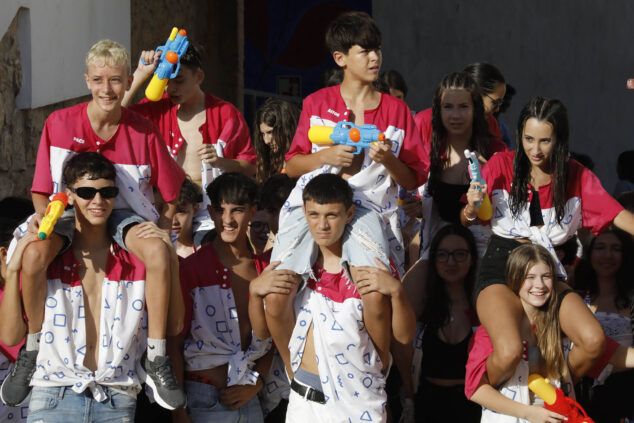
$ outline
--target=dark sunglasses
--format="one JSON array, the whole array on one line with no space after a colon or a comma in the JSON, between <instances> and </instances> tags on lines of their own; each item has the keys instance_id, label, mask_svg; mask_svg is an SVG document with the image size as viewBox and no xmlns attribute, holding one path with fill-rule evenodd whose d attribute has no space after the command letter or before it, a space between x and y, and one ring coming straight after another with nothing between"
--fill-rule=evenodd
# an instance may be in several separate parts
<instances>
[{"instance_id":1,"label":"dark sunglasses","mask_svg":"<svg viewBox=\"0 0 634 423\"><path fill-rule=\"evenodd\" d=\"M103 199L109 199L114 198L118 195L119 191L118 187L114 186L109 186L98 189L91 187L85 187L71 188L70 190L81 198L87 200L92 199L99 193Z\"/></svg>"}]
</instances>

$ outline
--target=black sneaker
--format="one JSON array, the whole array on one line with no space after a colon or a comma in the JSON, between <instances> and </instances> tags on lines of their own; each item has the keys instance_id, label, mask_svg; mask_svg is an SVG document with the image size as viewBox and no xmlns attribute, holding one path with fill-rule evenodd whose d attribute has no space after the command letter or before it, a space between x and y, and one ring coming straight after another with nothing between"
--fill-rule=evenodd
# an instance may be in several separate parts
<instances>
[{"instance_id":1,"label":"black sneaker","mask_svg":"<svg viewBox=\"0 0 634 423\"><path fill-rule=\"evenodd\" d=\"M20 350L16 361L12 366L11 370L2 384L0 391L0 396L3 402L9 406L17 406L21 404L28 395L31 389L29 385L32 377L36 369L36 362L38 351L27 351L24 346Z\"/></svg>"},{"instance_id":2,"label":"black sneaker","mask_svg":"<svg viewBox=\"0 0 634 423\"><path fill-rule=\"evenodd\" d=\"M186 405L186 397L185 393L178 383L176 379L172 365L168 356L157 356L154 361L148 360L146 353L142 358L142 365L147 374L146 383L152 387L155 401L164 408L171 410L182 408Z\"/></svg>"}]
</instances>

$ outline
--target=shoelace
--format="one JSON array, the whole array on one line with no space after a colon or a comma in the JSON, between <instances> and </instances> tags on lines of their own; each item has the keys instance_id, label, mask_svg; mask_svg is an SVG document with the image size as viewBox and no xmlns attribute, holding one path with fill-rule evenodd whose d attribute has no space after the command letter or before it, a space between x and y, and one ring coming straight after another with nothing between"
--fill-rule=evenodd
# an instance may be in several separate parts
<instances>
[{"instance_id":1,"label":"shoelace","mask_svg":"<svg viewBox=\"0 0 634 423\"><path fill-rule=\"evenodd\" d=\"M34 360L30 359L26 353L18 354L16 362L11 372L11 376L15 378L19 371L21 377L24 372L27 381L31 379L32 376L35 371L35 367L30 365ZM30 370L25 370L30 366Z\"/></svg>"},{"instance_id":2,"label":"shoelace","mask_svg":"<svg viewBox=\"0 0 634 423\"><path fill-rule=\"evenodd\" d=\"M166 387L173 389L174 387L178 387L174 374L168 360L164 362L156 365L155 370L156 370L156 374L161 384Z\"/></svg>"}]
</instances>

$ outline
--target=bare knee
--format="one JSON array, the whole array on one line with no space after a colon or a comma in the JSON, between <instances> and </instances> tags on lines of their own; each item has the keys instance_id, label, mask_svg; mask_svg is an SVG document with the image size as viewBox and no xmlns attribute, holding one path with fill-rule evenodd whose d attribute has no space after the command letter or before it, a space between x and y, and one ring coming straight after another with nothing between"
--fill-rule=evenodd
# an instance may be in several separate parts
<instances>
[{"instance_id":1,"label":"bare knee","mask_svg":"<svg viewBox=\"0 0 634 423\"><path fill-rule=\"evenodd\" d=\"M523 344L519 343L504 341L496 344L492 355L494 355L499 366L504 369L509 370L515 369L518 365L521 359L523 351Z\"/></svg>"},{"instance_id":2,"label":"bare knee","mask_svg":"<svg viewBox=\"0 0 634 423\"><path fill-rule=\"evenodd\" d=\"M27 246L22 257L22 273L28 276L34 276L46 271L52 259L49 250L52 246L48 243L42 243L36 242Z\"/></svg>"},{"instance_id":3,"label":"bare knee","mask_svg":"<svg viewBox=\"0 0 634 423\"><path fill-rule=\"evenodd\" d=\"M378 292L371 292L361 296L362 300L365 314L370 317L389 317L389 314L386 313L389 312L390 300L384 295Z\"/></svg>"},{"instance_id":4,"label":"bare knee","mask_svg":"<svg viewBox=\"0 0 634 423\"><path fill-rule=\"evenodd\" d=\"M588 359L594 360L599 358L603 353L605 346L605 333L601 330L588 330L580 334L580 338L576 347L581 348L586 354Z\"/></svg>"},{"instance_id":5,"label":"bare knee","mask_svg":"<svg viewBox=\"0 0 634 423\"><path fill-rule=\"evenodd\" d=\"M281 294L275 293L271 293L265 296L265 301L266 307L265 311L268 316L275 318L284 317L287 312L290 311L294 295Z\"/></svg>"}]
</instances>

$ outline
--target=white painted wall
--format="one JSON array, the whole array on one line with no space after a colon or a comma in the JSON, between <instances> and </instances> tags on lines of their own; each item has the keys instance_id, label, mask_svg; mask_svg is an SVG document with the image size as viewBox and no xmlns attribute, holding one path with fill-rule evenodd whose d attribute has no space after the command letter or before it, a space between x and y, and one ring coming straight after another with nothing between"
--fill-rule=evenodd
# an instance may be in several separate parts
<instances>
[{"instance_id":1,"label":"white painted wall","mask_svg":"<svg viewBox=\"0 0 634 423\"><path fill-rule=\"evenodd\" d=\"M110 38L130 49L130 0L1 0L0 5L0 36L5 34L12 20L19 13L18 36L23 74L21 90L16 100L18 107L24 109L39 107L88 94L83 77L85 55L91 46L100 39Z\"/></svg>"}]
</instances>

